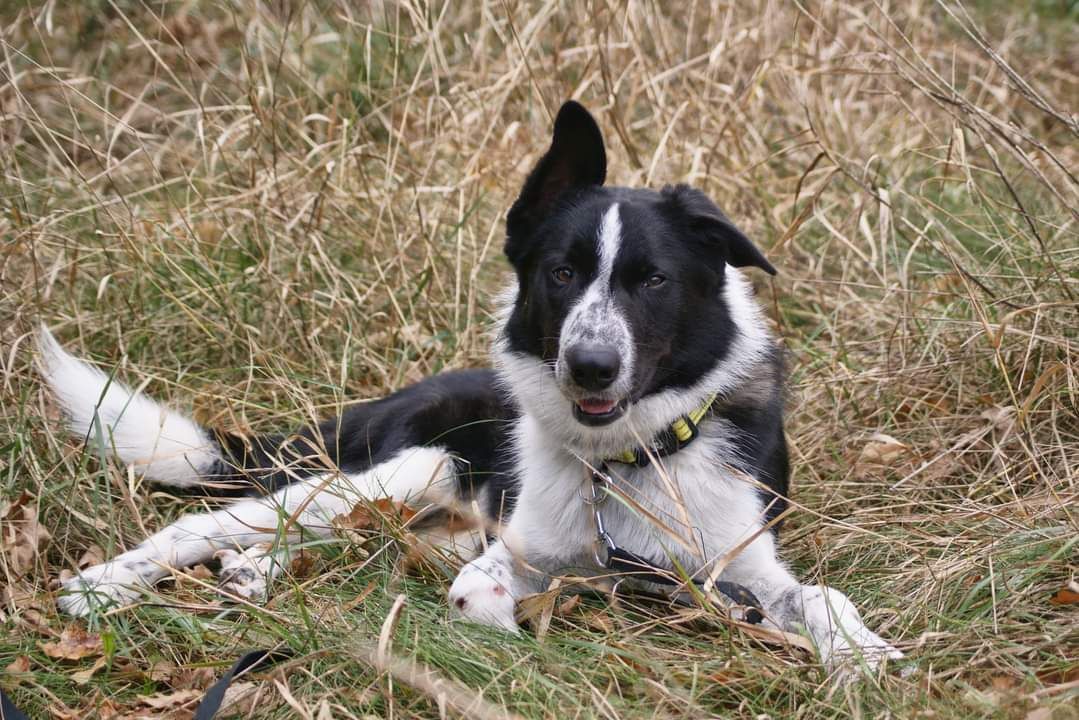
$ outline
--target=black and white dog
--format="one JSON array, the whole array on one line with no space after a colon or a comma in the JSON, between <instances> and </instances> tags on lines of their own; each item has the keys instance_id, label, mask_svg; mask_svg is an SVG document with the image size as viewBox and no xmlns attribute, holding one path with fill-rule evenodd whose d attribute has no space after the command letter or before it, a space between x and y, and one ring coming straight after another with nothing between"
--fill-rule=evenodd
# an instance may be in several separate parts
<instances>
[{"instance_id":1,"label":"black and white dog","mask_svg":"<svg viewBox=\"0 0 1079 720\"><path fill-rule=\"evenodd\" d=\"M232 494L248 496L216 512L188 515L104 564L88 568L66 583L58 604L67 613L84 616L98 603L129 602L175 567L190 566L222 553L228 591L252 594L248 585L281 564L262 544L301 532L329 535L332 520L363 500L389 498L415 505L480 507L495 532L485 552L464 567L448 592L452 609L471 620L517 632L517 600L548 588L552 576L610 576L614 553L642 562L641 581L651 589L663 570L699 584L704 592L718 586L745 588L771 626L808 634L829 666L858 653L871 667L902 654L865 626L853 605L836 589L799 584L776 554L775 521L784 508L789 468L783 425L782 356L740 267L776 272L760 252L704 194L685 185L653 190L605 187L606 157L601 131L584 107L568 101L557 114L551 147L531 173L508 215L505 250L517 280L505 297L493 349L495 369L446 372L295 434L251 439L216 434L122 386L66 353L46 330L41 337L41 370L78 435L103 437L119 458L158 483L198 492L230 482L246 485Z\"/></svg>"}]
</instances>

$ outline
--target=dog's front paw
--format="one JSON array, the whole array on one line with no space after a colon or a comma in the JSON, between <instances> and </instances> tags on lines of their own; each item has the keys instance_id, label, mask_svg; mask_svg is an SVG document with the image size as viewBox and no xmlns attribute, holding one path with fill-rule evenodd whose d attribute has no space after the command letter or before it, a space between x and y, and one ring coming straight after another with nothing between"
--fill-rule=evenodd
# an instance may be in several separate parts
<instances>
[{"instance_id":1,"label":"dog's front paw","mask_svg":"<svg viewBox=\"0 0 1079 720\"><path fill-rule=\"evenodd\" d=\"M214 557L220 560L221 566L218 576L218 588L226 594L253 602L260 603L267 599L269 580L279 574L281 565L277 557L264 546L254 546L241 551L227 549L219 550Z\"/></svg>"},{"instance_id":2,"label":"dog's front paw","mask_svg":"<svg viewBox=\"0 0 1079 720\"><path fill-rule=\"evenodd\" d=\"M874 672L888 660L898 660L904 657L901 652L867 627L853 604L843 593L825 586L802 586L785 592L771 608L777 617L786 619L782 623L787 629L807 631L818 651L823 664L842 681L857 678L860 671Z\"/></svg>"},{"instance_id":3,"label":"dog's front paw","mask_svg":"<svg viewBox=\"0 0 1079 720\"><path fill-rule=\"evenodd\" d=\"M515 618L516 601L510 590L510 574L503 565L482 557L465 566L455 580L449 592L451 611L466 620L503 629L515 634L520 631Z\"/></svg>"},{"instance_id":4,"label":"dog's front paw","mask_svg":"<svg viewBox=\"0 0 1079 720\"><path fill-rule=\"evenodd\" d=\"M832 636L830 645L819 646L822 660L828 669L837 673L839 678L850 679L856 677L855 671L861 669L874 674L887 660L896 661L904 658L904 654L864 625L860 625L853 628L849 627L837 632Z\"/></svg>"},{"instance_id":5,"label":"dog's front paw","mask_svg":"<svg viewBox=\"0 0 1079 720\"><path fill-rule=\"evenodd\" d=\"M57 603L59 609L68 615L82 617L89 615L92 610L131 603L139 597L148 585L137 569L129 568L117 563L111 562L87 568L74 577L64 582Z\"/></svg>"}]
</instances>

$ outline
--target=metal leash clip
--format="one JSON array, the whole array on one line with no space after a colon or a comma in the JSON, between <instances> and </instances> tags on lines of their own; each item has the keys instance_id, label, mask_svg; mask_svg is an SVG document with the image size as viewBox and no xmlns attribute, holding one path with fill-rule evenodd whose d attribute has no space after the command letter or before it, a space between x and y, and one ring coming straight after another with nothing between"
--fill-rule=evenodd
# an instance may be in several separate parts
<instances>
[{"instance_id":1,"label":"metal leash clip","mask_svg":"<svg viewBox=\"0 0 1079 720\"><path fill-rule=\"evenodd\" d=\"M597 534L593 549L594 558L600 567L607 568L611 553L617 550L617 546L606 530L600 506L606 501L608 494L606 487L609 482L609 478L604 472L597 470L592 470L590 488L591 492L590 497L586 497L580 489L578 493L584 503L592 508ZM606 465L602 468L606 471Z\"/></svg>"}]
</instances>

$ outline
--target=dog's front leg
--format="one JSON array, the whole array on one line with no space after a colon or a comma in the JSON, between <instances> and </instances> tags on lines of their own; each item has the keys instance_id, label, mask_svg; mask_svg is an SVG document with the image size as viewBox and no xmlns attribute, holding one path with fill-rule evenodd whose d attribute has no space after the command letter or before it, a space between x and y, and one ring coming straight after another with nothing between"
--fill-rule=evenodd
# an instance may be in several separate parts
<instances>
[{"instance_id":1,"label":"dog's front leg","mask_svg":"<svg viewBox=\"0 0 1079 720\"><path fill-rule=\"evenodd\" d=\"M764 605L766 620L784 631L807 634L817 648L823 663L830 669L836 669L845 664L863 662L868 669L874 670L886 659L899 659L904 656L901 652L866 626L854 604L840 591L821 585L804 585L798 582L777 557L770 537L761 536L723 572L722 579L740 583L751 589Z\"/></svg>"},{"instance_id":2,"label":"dog's front leg","mask_svg":"<svg viewBox=\"0 0 1079 720\"><path fill-rule=\"evenodd\" d=\"M848 662L864 662L868 669L874 670L886 659L901 659L903 654L865 625L857 609L845 594L833 588L821 585L795 585L783 591L768 604L767 616L784 630L808 633L817 648L823 663L832 670Z\"/></svg>"}]
</instances>

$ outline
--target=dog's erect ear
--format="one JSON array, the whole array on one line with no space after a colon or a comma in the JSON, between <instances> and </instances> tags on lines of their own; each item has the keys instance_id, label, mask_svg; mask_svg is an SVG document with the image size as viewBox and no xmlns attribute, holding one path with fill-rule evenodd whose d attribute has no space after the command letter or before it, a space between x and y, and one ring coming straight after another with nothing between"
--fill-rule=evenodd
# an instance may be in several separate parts
<instances>
[{"instance_id":1,"label":"dog's erect ear","mask_svg":"<svg viewBox=\"0 0 1079 720\"><path fill-rule=\"evenodd\" d=\"M506 252L512 262L520 250L514 247L515 241L523 241L527 227L538 223L559 197L569 191L583 187L603 185L606 174L606 157L602 135L596 122L586 109L577 102L567 101L560 109L555 121L551 146L529 175L507 218L507 243Z\"/></svg>"},{"instance_id":2,"label":"dog's erect ear","mask_svg":"<svg viewBox=\"0 0 1079 720\"><path fill-rule=\"evenodd\" d=\"M682 184L672 187L665 187L662 192L678 214L682 215L692 234L706 241L709 248L717 251L724 262L738 268L752 266L759 268L774 276L777 271L758 249L703 192Z\"/></svg>"}]
</instances>

